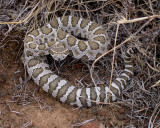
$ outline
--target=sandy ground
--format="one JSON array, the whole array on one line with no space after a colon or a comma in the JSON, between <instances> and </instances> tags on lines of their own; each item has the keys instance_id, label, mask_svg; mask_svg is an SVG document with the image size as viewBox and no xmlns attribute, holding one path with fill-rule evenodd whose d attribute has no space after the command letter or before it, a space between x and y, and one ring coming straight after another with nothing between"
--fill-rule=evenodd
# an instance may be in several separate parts
<instances>
[{"instance_id":1,"label":"sandy ground","mask_svg":"<svg viewBox=\"0 0 160 128\"><path fill-rule=\"evenodd\" d=\"M132 110L127 107L125 107L124 103L116 105L116 104L102 106L102 105L97 106L90 108L76 108L67 104L63 104L58 101L47 94L42 90L37 88L36 84L31 80L27 80L25 71L21 57L23 49L23 42L12 41L10 37L4 42L4 46L0 52L0 92L0 127L7 128L11 128L9 127L16 128L20 127L22 128L26 127L43 128L45 127L50 128L77 128L81 127L81 125L90 120L95 120L102 123L106 127L120 127L131 126L133 125L139 127L138 120L129 117L132 115Z\"/></svg>"}]
</instances>

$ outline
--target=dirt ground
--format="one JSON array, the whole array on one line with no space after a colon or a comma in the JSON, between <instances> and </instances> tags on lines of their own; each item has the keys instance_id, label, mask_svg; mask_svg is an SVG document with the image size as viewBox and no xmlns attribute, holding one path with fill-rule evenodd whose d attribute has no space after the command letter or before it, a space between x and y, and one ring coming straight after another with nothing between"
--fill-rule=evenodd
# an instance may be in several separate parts
<instances>
[{"instance_id":1,"label":"dirt ground","mask_svg":"<svg viewBox=\"0 0 160 128\"><path fill-rule=\"evenodd\" d=\"M127 107L125 107L124 103L116 104L105 105L103 106L101 105L90 108L76 108L67 104L63 104L53 98L47 94L42 90L37 88L36 84L31 80L30 80L26 74L21 57L23 50L23 42L21 41L17 42L11 39L11 37L7 37L3 47L0 52L1 52L0 56L1 60L0 69L0 127L6 128L29 127L33 127L42 128L46 127L51 128L71 128L69 127L77 128L89 121L97 121L102 123L106 127L120 127L131 126L133 125L138 127L138 120L131 118L132 111ZM74 76L75 72L71 72L71 76Z\"/></svg>"},{"instance_id":2,"label":"dirt ground","mask_svg":"<svg viewBox=\"0 0 160 128\"><path fill-rule=\"evenodd\" d=\"M157 0L75 0L9 0L0 0L0 128L105 128L160 128L160 87L158 82L160 78L160 22L159 18L160 2ZM122 71L124 64L122 60L122 54L128 47L136 47L140 50L134 61L134 76L123 91L121 99L116 102L104 105L100 105L89 108L78 108L65 104L61 103L37 87L37 86L28 76L25 68L23 64L23 41L26 33L28 33L35 29L42 26L50 21L55 17L63 16L66 15L72 15L90 19L103 26L108 34L111 41L111 48L114 48L115 42L121 47L116 49L113 73L113 79ZM73 83L78 82L80 83L82 78L90 87L91 80L87 65L79 61L75 61L71 58L63 62L63 66L58 70L54 67L55 63L49 58L50 65L57 74ZM105 81L110 80L112 58L113 52L111 52L95 66L95 75L99 76L100 85L104 86ZM152 86L157 83L156 87Z\"/></svg>"}]
</instances>

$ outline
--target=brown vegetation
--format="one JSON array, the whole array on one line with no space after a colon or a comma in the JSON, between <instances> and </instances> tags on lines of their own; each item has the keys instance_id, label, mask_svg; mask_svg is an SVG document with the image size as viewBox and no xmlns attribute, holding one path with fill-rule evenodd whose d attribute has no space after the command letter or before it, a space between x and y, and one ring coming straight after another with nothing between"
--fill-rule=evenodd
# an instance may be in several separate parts
<instances>
[{"instance_id":1,"label":"brown vegetation","mask_svg":"<svg viewBox=\"0 0 160 128\"><path fill-rule=\"evenodd\" d=\"M88 122L94 121L95 120L107 127L145 127L149 126L149 128L160 127L160 95L159 97L160 89L160 22L160 2L157 0L56 0L0 0L0 127L33 127L42 128L46 127L51 128L68 128L70 127L77 128ZM123 67L122 54L129 47L136 47L139 49L139 53L134 57L135 69L135 75L123 92L122 99L116 102L101 106L97 106L90 108L84 108L78 109L72 106L60 103L42 91L37 89L35 83L30 80L29 79L24 67L21 57L23 52L23 42L25 35L32 30L42 26L53 19L55 17L63 16L64 15L72 15L90 19L103 26L107 31L111 41L110 51L106 53L106 55L96 63L94 63L94 76L90 78L90 74L88 70L89 65L69 58L62 63L63 68L58 69L58 74L69 80L74 84L82 87L82 83L89 87L90 85L91 78L97 83L102 86L106 83L108 83L112 75L113 79L118 75ZM114 66L112 63L112 55L114 55Z\"/></svg>"}]
</instances>

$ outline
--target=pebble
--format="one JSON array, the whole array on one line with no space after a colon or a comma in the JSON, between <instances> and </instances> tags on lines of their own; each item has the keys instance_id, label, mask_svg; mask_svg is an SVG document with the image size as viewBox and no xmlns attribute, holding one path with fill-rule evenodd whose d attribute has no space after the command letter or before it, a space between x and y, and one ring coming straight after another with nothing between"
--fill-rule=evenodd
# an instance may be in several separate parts
<instances>
[{"instance_id":1,"label":"pebble","mask_svg":"<svg viewBox=\"0 0 160 128\"><path fill-rule=\"evenodd\" d=\"M95 121L91 121L91 122L86 123L79 128L105 128L103 124L102 123L102 122Z\"/></svg>"}]
</instances>

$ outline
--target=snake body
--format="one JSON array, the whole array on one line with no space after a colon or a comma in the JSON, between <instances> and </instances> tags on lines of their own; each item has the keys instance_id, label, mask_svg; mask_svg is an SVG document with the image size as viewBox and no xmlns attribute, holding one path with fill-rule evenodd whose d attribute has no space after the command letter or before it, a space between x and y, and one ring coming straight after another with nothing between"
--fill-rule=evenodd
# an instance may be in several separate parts
<instances>
[{"instance_id":1,"label":"snake body","mask_svg":"<svg viewBox=\"0 0 160 128\"><path fill-rule=\"evenodd\" d=\"M33 31L25 37L24 46L24 57L25 61L24 64L26 65L29 76L34 80L34 82L44 90L60 101L66 103L80 107L90 107L94 105L98 105L101 102L106 103L109 101L115 101L121 94L122 89L124 89L127 83L131 78L133 74L133 70L132 59L131 55L134 51L132 49L128 49L125 54L124 60L125 62L125 67L124 71L120 75L120 76L113 81L110 88L107 85L103 87L93 87L89 88L87 87L79 88L70 84L68 81L62 78L55 74L50 70L49 66L46 61L46 55L50 54L56 60L61 60L65 59L68 54L72 56L77 59L91 60L95 60L99 56L107 51L107 47L109 43L108 37L104 29L96 23L86 19L70 16L66 16L54 19L52 22L43 27ZM83 38L83 40L78 38Z\"/></svg>"}]
</instances>

